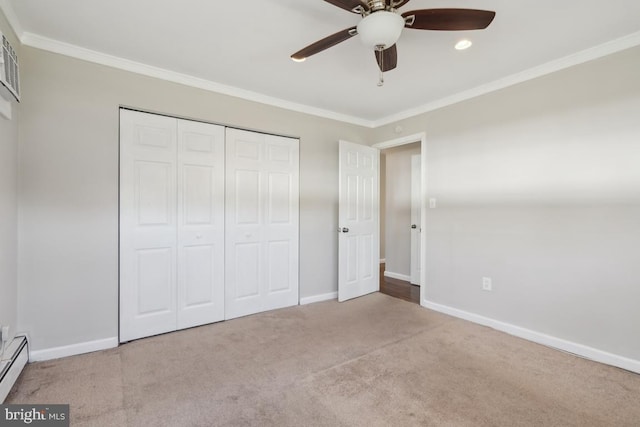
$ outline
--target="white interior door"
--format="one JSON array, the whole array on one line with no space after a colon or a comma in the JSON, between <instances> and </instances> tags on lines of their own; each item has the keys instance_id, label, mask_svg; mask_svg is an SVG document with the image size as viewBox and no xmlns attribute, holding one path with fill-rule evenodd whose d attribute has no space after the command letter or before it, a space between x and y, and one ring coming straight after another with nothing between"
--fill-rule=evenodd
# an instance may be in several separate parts
<instances>
[{"instance_id":1,"label":"white interior door","mask_svg":"<svg viewBox=\"0 0 640 427\"><path fill-rule=\"evenodd\" d=\"M340 141L339 146L339 268L338 299L343 301L380 290L379 288L379 150L371 147Z\"/></svg>"},{"instance_id":2,"label":"white interior door","mask_svg":"<svg viewBox=\"0 0 640 427\"><path fill-rule=\"evenodd\" d=\"M421 224L421 155L413 155L411 158L411 245L410 275L412 284L420 285L420 267L421 263L420 246Z\"/></svg>"},{"instance_id":3,"label":"white interior door","mask_svg":"<svg viewBox=\"0 0 640 427\"><path fill-rule=\"evenodd\" d=\"M178 310L177 329L181 329L224 320L224 228L225 132L224 127L186 120L178 120L178 175L178 223L177 306Z\"/></svg>"},{"instance_id":4,"label":"white interior door","mask_svg":"<svg viewBox=\"0 0 640 427\"><path fill-rule=\"evenodd\" d=\"M226 258L225 317L229 319L259 312L298 304L298 256L299 140L227 128L226 134L226 235L225 254Z\"/></svg>"},{"instance_id":5,"label":"white interior door","mask_svg":"<svg viewBox=\"0 0 640 427\"><path fill-rule=\"evenodd\" d=\"M176 259L177 244L176 207L176 150L177 136L175 119L121 109L120 124L121 156L120 191L120 342L175 330L177 317L176 302Z\"/></svg>"}]
</instances>

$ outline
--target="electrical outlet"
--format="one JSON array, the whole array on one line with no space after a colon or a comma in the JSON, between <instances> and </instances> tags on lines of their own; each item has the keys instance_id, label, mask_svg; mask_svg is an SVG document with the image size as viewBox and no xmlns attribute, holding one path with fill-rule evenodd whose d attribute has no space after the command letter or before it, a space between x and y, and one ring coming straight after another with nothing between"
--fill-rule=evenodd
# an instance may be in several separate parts
<instances>
[{"instance_id":1,"label":"electrical outlet","mask_svg":"<svg viewBox=\"0 0 640 427\"><path fill-rule=\"evenodd\" d=\"M488 277L483 277L482 280L482 289L486 291L492 291L492 279Z\"/></svg>"},{"instance_id":2,"label":"electrical outlet","mask_svg":"<svg viewBox=\"0 0 640 427\"><path fill-rule=\"evenodd\" d=\"M4 342L8 341L9 337L9 326L2 326L1 331L1 341Z\"/></svg>"}]
</instances>

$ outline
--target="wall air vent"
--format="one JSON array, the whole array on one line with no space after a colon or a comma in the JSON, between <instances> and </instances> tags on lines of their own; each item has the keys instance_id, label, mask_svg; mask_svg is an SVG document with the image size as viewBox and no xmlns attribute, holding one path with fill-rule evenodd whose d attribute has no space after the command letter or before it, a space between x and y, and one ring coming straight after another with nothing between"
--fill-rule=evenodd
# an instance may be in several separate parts
<instances>
[{"instance_id":1,"label":"wall air vent","mask_svg":"<svg viewBox=\"0 0 640 427\"><path fill-rule=\"evenodd\" d=\"M20 95L19 72L18 59L16 53L13 49L4 35L0 33L2 41L0 60L0 93L5 99L9 100L12 98L20 102Z\"/></svg>"}]
</instances>

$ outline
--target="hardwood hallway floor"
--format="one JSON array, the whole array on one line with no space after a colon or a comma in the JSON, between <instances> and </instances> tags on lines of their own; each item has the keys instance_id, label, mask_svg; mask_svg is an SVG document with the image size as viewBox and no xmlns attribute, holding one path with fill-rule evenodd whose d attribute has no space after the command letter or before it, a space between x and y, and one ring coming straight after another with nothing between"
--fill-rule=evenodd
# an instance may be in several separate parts
<instances>
[{"instance_id":1,"label":"hardwood hallway floor","mask_svg":"<svg viewBox=\"0 0 640 427\"><path fill-rule=\"evenodd\" d=\"M384 276L385 264L380 264L380 292L384 294L418 304L420 300L420 286L411 285L409 282L387 277Z\"/></svg>"}]
</instances>

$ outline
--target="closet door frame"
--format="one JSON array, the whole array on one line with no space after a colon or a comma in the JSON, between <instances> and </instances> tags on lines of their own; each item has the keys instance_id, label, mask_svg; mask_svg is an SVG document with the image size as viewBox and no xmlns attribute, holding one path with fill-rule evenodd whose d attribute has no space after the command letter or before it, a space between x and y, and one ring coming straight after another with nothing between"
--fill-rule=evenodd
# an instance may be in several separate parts
<instances>
[{"instance_id":1,"label":"closet door frame","mask_svg":"<svg viewBox=\"0 0 640 427\"><path fill-rule=\"evenodd\" d=\"M244 131L216 124L120 107L119 212L119 341L123 342L263 311L299 304L299 139L251 131ZM259 227L258 234L268 239L261 243L260 267L258 279L263 300L257 310L235 315L228 314L226 306L229 293L227 282L229 267L227 259L229 229L227 219L229 173L227 167L228 157L226 151L229 130L253 134L265 139L265 159L275 156L262 171L266 188L261 217L270 227ZM140 131L131 121L131 117L144 117L150 121L150 128L157 131L165 124L174 136L165 148L175 153L172 159L166 152L157 161L153 155L151 163L165 163L166 174L177 178L165 190L166 221L154 226L164 228L166 236L161 245L162 256L153 263L157 268L146 268L164 274L166 285L159 297L162 301L148 313L135 313L142 305L140 296L159 295L150 291L149 282L141 288L128 286L133 277L140 278L140 268L135 266L136 243L141 239L131 237L131 229L141 229L141 236L152 234L153 225L134 223L141 216L132 209L143 205L135 200L135 188L126 185L136 177L135 162L145 162L144 158L136 160L136 156L123 140ZM192 172L199 168L200 182L208 182L215 190L210 205L222 204L222 214L216 215L211 211L211 225L202 220L195 223L187 218L185 193L180 191L190 167ZM216 161L202 164L195 153L184 152L185 141L181 141L180 122L184 128L197 132L197 127L211 125L220 129L222 137L222 156ZM285 213L282 208L275 205L273 197L269 200L270 189L284 188L288 185L289 206ZM287 180L278 168L282 165L283 145L292 148L287 155L294 164L293 173ZM212 300L203 297L207 292L201 280L203 274L222 280L221 290L211 289ZM207 266L187 272L189 254L212 262ZM222 170L222 178L212 180L203 169ZM287 229L287 236L273 239L273 229ZM194 290L201 296L191 299L187 290L190 279ZM152 254L159 249L142 244L142 250ZM206 306L216 314L195 313ZM286 255L289 261L274 265L273 259L282 259ZM194 143L201 148L204 141ZM142 318L144 325L136 325ZM211 244L214 240L222 244Z\"/></svg>"}]
</instances>

